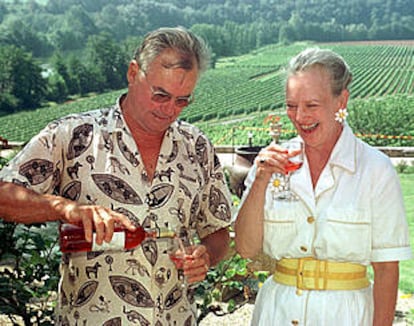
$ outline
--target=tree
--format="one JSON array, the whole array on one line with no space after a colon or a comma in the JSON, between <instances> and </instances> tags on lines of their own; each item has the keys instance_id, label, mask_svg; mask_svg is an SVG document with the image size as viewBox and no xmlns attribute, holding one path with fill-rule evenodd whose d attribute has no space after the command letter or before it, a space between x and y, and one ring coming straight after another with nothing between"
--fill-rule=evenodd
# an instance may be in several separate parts
<instances>
[{"instance_id":1,"label":"tree","mask_svg":"<svg viewBox=\"0 0 414 326\"><path fill-rule=\"evenodd\" d=\"M365 25L363 24L350 24L352 25L348 25L345 27L347 34L346 39L351 40L364 40L368 39L368 31Z\"/></svg>"},{"instance_id":2,"label":"tree","mask_svg":"<svg viewBox=\"0 0 414 326\"><path fill-rule=\"evenodd\" d=\"M229 47L231 47L230 43L230 38L228 33L225 33L225 29L215 25L205 24L196 24L191 27L191 31L203 38L205 40L217 57L224 57L222 56L230 55L230 51Z\"/></svg>"},{"instance_id":3,"label":"tree","mask_svg":"<svg viewBox=\"0 0 414 326\"><path fill-rule=\"evenodd\" d=\"M8 13L6 5L4 3L0 3L0 23L2 23L4 18L7 14Z\"/></svg>"},{"instance_id":4,"label":"tree","mask_svg":"<svg viewBox=\"0 0 414 326\"><path fill-rule=\"evenodd\" d=\"M89 68L92 74L95 71L103 77L103 83L101 86L100 90L109 89L119 89L126 86L125 78L128 66L129 56L123 51L121 47L117 45L108 33L100 33L100 34L92 37L88 40L87 49L89 57Z\"/></svg>"},{"instance_id":5,"label":"tree","mask_svg":"<svg viewBox=\"0 0 414 326\"><path fill-rule=\"evenodd\" d=\"M97 16L96 23L97 28L101 31L104 31L111 34L115 40L116 39L121 40L126 38L131 32L131 30L134 30L134 35L137 31L136 28L132 29L128 26L128 21L127 16L123 15L120 11L119 7L113 4L108 4L101 10ZM138 19L136 22L137 25L144 25L142 19Z\"/></svg>"},{"instance_id":6,"label":"tree","mask_svg":"<svg viewBox=\"0 0 414 326\"><path fill-rule=\"evenodd\" d=\"M279 30L279 43L287 45L295 40L295 31L292 26L286 23L282 25Z\"/></svg>"},{"instance_id":7,"label":"tree","mask_svg":"<svg viewBox=\"0 0 414 326\"><path fill-rule=\"evenodd\" d=\"M39 107L46 93L46 81L41 74L42 71L30 54L14 46L2 46L0 50L0 111L7 111L12 112L19 108L27 108L27 109Z\"/></svg>"},{"instance_id":8,"label":"tree","mask_svg":"<svg viewBox=\"0 0 414 326\"><path fill-rule=\"evenodd\" d=\"M62 56L58 51L54 56L53 59L53 66L56 74L60 75L64 84L65 84L66 89L67 93L66 95L71 94L78 94L79 92L79 88L76 82L70 74L69 71L68 67L65 61Z\"/></svg>"},{"instance_id":9,"label":"tree","mask_svg":"<svg viewBox=\"0 0 414 326\"><path fill-rule=\"evenodd\" d=\"M90 92L94 92L99 91L104 83L104 78L97 69L89 69L79 58L75 56L71 56L69 59L68 66L70 75L74 82L77 88L80 95L84 95Z\"/></svg>"},{"instance_id":10,"label":"tree","mask_svg":"<svg viewBox=\"0 0 414 326\"><path fill-rule=\"evenodd\" d=\"M291 16L288 22L290 26L294 32L294 40L302 40L306 38L305 36L306 34L305 32L304 21L301 16L299 12L294 11Z\"/></svg>"},{"instance_id":11,"label":"tree","mask_svg":"<svg viewBox=\"0 0 414 326\"><path fill-rule=\"evenodd\" d=\"M105 6L111 3L113 1L111 0L82 0L82 6L84 7L86 11L91 12L98 12Z\"/></svg>"},{"instance_id":12,"label":"tree","mask_svg":"<svg viewBox=\"0 0 414 326\"><path fill-rule=\"evenodd\" d=\"M17 106L18 99L13 95L13 87L11 67L7 53L7 47L0 47L0 114L12 113Z\"/></svg>"},{"instance_id":13,"label":"tree","mask_svg":"<svg viewBox=\"0 0 414 326\"><path fill-rule=\"evenodd\" d=\"M145 34L145 32L149 30L149 24L147 15L141 7L139 3L133 2L119 7L119 16L125 23L126 27L126 33L126 37L130 36L131 33L136 36ZM106 19L112 19L110 17Z\"/></svg>"},{"instance_id":14,"label":"tree","mask_svg":"<svg viewBox=\"0 0 414 326\"><path fill-rule=\"evenodd\" d=\"M63 79L61 75L55 73L50 76L48 80L47 95L47 99L51 101L58 102L62 102L66 100L69 92L66 84L64 79Z\"/></svg>"},{"instance_id":15,"label":"tree","mask_svg":"<svg viewBox=\"0 0 414 326\"><path fill-rule=\"evenodd\" d=\"M27 52L31 52L35 56L49 55L51 48L49 43L44 36L42 36L35 32L25 23L19 20L14 20L6 25L3 31L1 38L1 43L9 45L14 45L22 49Z\"/></svg>"},{"instance_id":16,"label":"tree","mask_svg":"<svg viewBox=\"0 0 414 326\"><path fill-rule=\"evenodd\" d=\"M52 29L51 36L52 41L56 49L60 51L82 49L85 45L89 36L96 34L98 30L93 20L85 10L81 6L77 5L71 7L60 19L56 21Z\"/></svg>"}]
</instances>

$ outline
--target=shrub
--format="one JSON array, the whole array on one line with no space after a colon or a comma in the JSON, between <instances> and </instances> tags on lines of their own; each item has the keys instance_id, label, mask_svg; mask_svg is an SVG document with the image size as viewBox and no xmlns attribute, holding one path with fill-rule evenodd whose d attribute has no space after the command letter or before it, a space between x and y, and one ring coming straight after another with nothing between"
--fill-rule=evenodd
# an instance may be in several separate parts
<instances>
[{"instance_id":1,"label":"shrub","mask_svg":"<svg viewBox=\"0 0 414 326\"><path fill-rule=\"evenodd\" d=\"M3 240L0 244L0 260L3 265L0 271L0 313L7 315L12 320L16 320L16 316L20 316L23 320L25 325L51 325L54 311L55 299L54 294L58 284L59 277L58 272L59 268L60 256L57 246L58 237L55 223L32 225L18 225L14 223L0 222L0 236Z\"/></svg>"}]
</instances>

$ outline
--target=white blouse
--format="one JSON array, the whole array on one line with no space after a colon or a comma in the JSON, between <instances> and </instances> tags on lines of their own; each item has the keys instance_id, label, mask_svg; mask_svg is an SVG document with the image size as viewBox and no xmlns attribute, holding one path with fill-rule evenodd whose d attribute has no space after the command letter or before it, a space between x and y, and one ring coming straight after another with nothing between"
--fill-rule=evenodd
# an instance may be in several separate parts
<instances>
[{"instance_id":1,"label":"white blouse","mask_svg":"<svg viewBox=\"0 0 414 326\"><path fill-rule=\"evenodd\" d=\"M286 258L296 258L312 256L319 259L326 260L354 262L368 265L372 262L380 262L410 259L412 255L409 240L408 228L398 176L389 158L384 154L356 138L346 124L327 164L322 172L315 189L313 190L308 162L305 157L304 166L291 176L291 189L301 200L294 202L275 201L272 197L270 182L266 194L264 225L264 238L263 249L265 253L276 259ZM246 180L246 188L241 205L248 193L255 176L256 167L252 167Z\"/></svg>"},{"instance_id":2,"label":"white blouse","mask_svg":"<svg viewBox=\"0 0 414 326\"><path fill-rule=\"evenodd\" d=\"M356 138L349 127L345 126L327 164L321 174L315 189L313 189L308 163L305 158L304 166L291 176L291 189L300 199L295 202L283 202L272 199L271 182L266 193L264 227L263 251L274 259L288 258L313 257L324 260L353 262L368 265L373 262L397 261L411 258L407 221L398 176L388 157ZM372 325L374 309L372 286L362 289L349 291L327 290L322 291L304 290L298 295L295 287L276 283L270 276L262 286L256 299L251 325L256 326L283 325L335 325L339 326L360 325ZM255 176L256 167L252 167L246 181L247 186L242 203L247 195Z\"/></svg>"}]
</instances>

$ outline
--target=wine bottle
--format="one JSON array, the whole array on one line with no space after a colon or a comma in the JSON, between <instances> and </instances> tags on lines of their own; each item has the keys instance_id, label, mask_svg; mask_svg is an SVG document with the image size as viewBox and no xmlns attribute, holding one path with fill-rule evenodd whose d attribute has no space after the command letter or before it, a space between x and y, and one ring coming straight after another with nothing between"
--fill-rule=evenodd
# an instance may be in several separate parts
<instances>
[{"instance_id":1,"label":"wine bottle","mask_svg":"<svg viewBox=\"0 0 414 326\"><path fill-rule=\"evenodd\" d=\"M73 252L92 251L115 250L127 250L135 248L148 238L174 238L176 233L166 228L154 228L146 229L141 226L136 227L136 231L130 231L120 227L115 227L112 239L109 243L104 241L100 246L96 242L96 235L94 232L92 242L88 242L85 238L83 226L66 223L60 224L59 233L60 250L65 253Z\"/></svg>"}]
</instances>

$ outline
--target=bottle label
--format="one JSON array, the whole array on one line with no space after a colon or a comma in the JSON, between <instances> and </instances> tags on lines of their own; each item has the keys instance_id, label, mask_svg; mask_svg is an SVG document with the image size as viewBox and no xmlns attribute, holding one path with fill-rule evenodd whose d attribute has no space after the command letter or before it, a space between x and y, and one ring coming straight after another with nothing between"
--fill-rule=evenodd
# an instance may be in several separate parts
<instances>
[{"instance_id":1,"label":"bottle label","mask_svg":"<svg viewBox=\"0 0 414 326\"><path fill-rule=\"evenodd\" d=\"M104 241L100 246L96 242L96 235L94 232L93 235L92 251L117 250L124 250L125 240L125 232L114 232L111 241L108 243Z\"/></svg>"}]
</instances>

